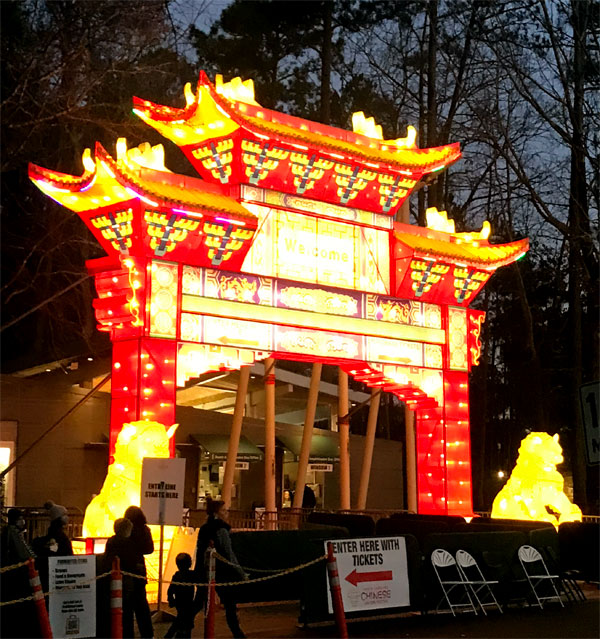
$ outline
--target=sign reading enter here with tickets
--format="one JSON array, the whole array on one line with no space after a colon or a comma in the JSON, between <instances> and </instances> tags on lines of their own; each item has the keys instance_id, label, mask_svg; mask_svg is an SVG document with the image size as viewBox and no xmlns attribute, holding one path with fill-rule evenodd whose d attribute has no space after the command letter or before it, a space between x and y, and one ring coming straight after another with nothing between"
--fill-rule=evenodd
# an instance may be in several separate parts
<instances>
[{"instance_id":1,"label":"sign reading enter here with tickets","mask_svg":"<svg viewBox=\"0 0 600 639\"><path fill-rule=\"evenodd\" d=\"M49 597L49 616L53 637L96 637L96 555L78 555L68 557L52 557L48 558L49 566L49 585L51 593Z\"/></svg>"},{"instance_id":2,"label":"sign reading enter here with tickets","mask_svg":"<svg viewBox=\"0 0 600 639\"><path fill-rule=\"evenodd\" d=\"M345 612L359 611L386 608L406 607L410 605L408 574L405 539L401 537L381 537L375 538L332 540L333 551L336 558ZM333 613L331 595L328 587L328 612Z\"/></svg>"},{"instance_id":3,"label":"sign reading enter here with tickets","mask_svg":"<svg viewBox=\"0 0 600 639\"><path fill-rule=\"evenodd\" d=\"M182 522L185 473L185 458L144 458L142 464L141 501L141 508L144 512L149 524L159 524L179 526Z\"/></svg>"}]
</instances>

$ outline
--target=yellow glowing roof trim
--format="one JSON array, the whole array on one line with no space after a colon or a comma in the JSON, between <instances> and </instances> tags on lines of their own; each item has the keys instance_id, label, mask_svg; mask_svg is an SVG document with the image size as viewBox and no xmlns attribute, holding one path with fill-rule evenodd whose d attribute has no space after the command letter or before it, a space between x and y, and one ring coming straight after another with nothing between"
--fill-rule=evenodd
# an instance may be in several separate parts
<instances>
[{"instance_id":1,"label":"yellow glowing roof trim","mask_svg":"<svg viewBox=\"0 0 600 639\"><path fill-rule=\"evenodd\" d=\"M130 166L132 168L137 168L132 166L133 165L159 171L171 173L171 171L166 167L164 162L165 158L164 146L160 144L152 146L147 142L145 142L136 147L127 148L127 142L125 138L119 138L116 145L117 157L117 162Z\"/></svg>"},{"instance_id":2,"label":"yellow glowing roof trim","mask_svg":"<svg viewBox=\"0 0 600 639\"><path fill-rule=\"evenodd\" d=\"M394 140L384 140L383 137L382 127L376 123L373 117L366 118L364 112L360 111L353 113L352 118L353 131L358 134L381 141L383 145L390 147L394 147L407 149L416 148L416 136L417 132L414 126L407 126L407 136L403 138L399 138Z\"/></svg>"},{"instance_id":3,"label":"yellow glowing roof trim","mask_svg":"<svg viewBox=\"0 0 600 639\"><path fill-rule=\"evenodd\" d=\"M395 231L395 237L407 246L413 249L418 256L438 258L478 265L484 267L492 267L497 268L512 263L527 251L529 247L529 243L527 239L520 240L509 244L497 245L490 245L486 243L482 246L466 242L460 243L451 241L449 236L448 241L405 232Z\"/></svg>"},{"instance_id":4,"label":"yellow glowing roof trim","mask_svg":"<svg viewBox=\"0 0 600 639\"><path fill-rule=\"evenodd\" d=\"M363 111L359 111L352 114L352 121L353 131L356 133L379 140L383 140L383 136L382 127L376 123L373 117L366 118Z\"/></svg>"},{"instance_id":5,"label":"yellow glowing roof trim","mask_svg":"<svg viewBox=\"0 0 600 639\"><path fill-rule=\"evenodd\" d=\"M132 111L165 137L181 147L201 144L207 140L228 136L245 124L256 135L264 134L288 139L288 143L302 142L332 151L331 155L340 159L356 158L360 160L378 162L399 168L430 170L440 170L460 157L459 144L451 144L429 149L416 149L416 130L409 125L406 138L384 140L378 137L368 144L368 133L363 144L308 130L309 122L296 118L298 126L276 121L279 114L271 111L259 112L254 116L246 114L240 102L257 105L250 101L250 81L236 78L229 83L219 82L220 91L213 90L208 80L199 83L195 96L187 84L184 90L187 106L183 109L175 109L136 99L136 107ZM374 121L369 131L378 136L378 126ZM244 100L238 97L244 93Z\"/></svg>"},{"instance_id":6,"label":"yellow glowing roof trim","mask_svg":"<svg viewBox=\"0 0 600 639\"><path fill-rule=\"evenodd\" d=\"M436 207L428 207L426 211L427 228L438 231L452 234L455 233L455 225L454 221L448 219L446 211L438 211Z\"/></svg>"},{"instance_id":7,"label":"yellow glowing roof trim","mask_svg":"<svg viewBox=\"0 0 600 639\"><path fill-rule=\"evenodd\" d=\"M395 140L383 141L383 149L374 148L345 141L329 136L297 128L284 124L244 115L239 116L256 128L272 135L283 136L334 151L340 152L345 155L329 154L341 160L353 158L378 162L398 168L419 169L425 170L434 165L443 167L457 160L460 156L460 151L457 144L427 149L397 148Z\"/></svg>"},{"instance_id":8,"label":"yellow glowing roof trim","mask_svg":"<svg viewBox=\"0 0 600 639\"><path fill-rule=\"evenodd\" d=\"M117 161L113 160L99 144L94 159L90 149L85 149L82 158L84 173L78 177L52 171L30 164L30 178L40 190L73 212L82 212L130 200L135 196L151 205L157 205L161 202L186 208L198 208L232 216L235 220L255 220L257 217L232 198L212 191L209 184L206 191L201 189L203 182L198 179L190 179L194 184L186 184L186 180L171 182L173 174L164 165L164 150L162 145L150 146L147 142L128 150L125 138L117 140Z\"/></svg>"},{"instance_id":9,"label":"yellow glowing roof trim","mask_svg":"<svg viewBox=\"0 0 600 639\"><path fill-rule=\"evenodd\" d=\"M444 232L452 235L458 240L463 242L474 243L476 247L478 241L488 239L491 231L491 227L489 221L484 221L481 230L477 232L459 233L455 232L455 225L454 220L448 219L446 210L438 211L436 207L431 207L426 210L427 228L437 231Z\"/></svg>"},{"instance_id":10,"label":"yellow glowing roof trim","mask_svg":"<svg viewBox=\"0 0 600 639\"><path fill-rule=\"evenodd\" d=\"M224 84L222 74L216 74L215 79L215 89L217 93L230 100L260 106L255 99L254 83L252 79L242 81L241 77L235 77L230 81Z\"/></svg>"},{"instance_id":11,"label":"yellow glowing roof trim","mask_svg":"<svg viewBox=\"0 0 600 639\"><path fill-rule=\"evenodd\" d=\"M207 140L218 137L228 136L239 128L238 124L214 101L207 86L199 85L196 95L192 91L189 83L184 86L184 96L186 100L186 115L183 114L184 109L176 109L178 119L163 120L152 116L153 110L158 106L146 101L132 111L145 122L154 128L162 135L179 146L198 145Z\"/></svg>"}]
</instances>

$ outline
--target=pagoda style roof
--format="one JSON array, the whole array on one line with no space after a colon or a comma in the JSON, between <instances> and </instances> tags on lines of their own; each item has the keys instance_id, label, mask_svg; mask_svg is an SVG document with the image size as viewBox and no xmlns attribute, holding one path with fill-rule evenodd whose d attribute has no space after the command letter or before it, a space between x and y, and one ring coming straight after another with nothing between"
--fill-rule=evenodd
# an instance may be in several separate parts
<instances>
[{"instance_id":1,"label":"pagoda style roof","mask_svg":"<svg viewBox=\"0 0 600 639\"><path fill-rule=\"evenodd\" d=\"M141 149L130 149L128 153L121 153L115 161L99 142L95 145L95 159L92 159L90 149L86 149L83 155L84 173L79 177L48 169L29 163L29 177L41 190L67 208L78 213L111 205L128 202L137 198L150 205L171 208L183 208L192 212L209 212L228 215L241 222L256 222L256 217L235 200L224 194L219 187L199 179L172 173L160 162L150 160L149 155L165 156L161 145L151 148L149 144L141 145ZM137 163L135 156L147 165L153 164L155 168ZM117 144L122 146L125 142L122 138Z\"/></svg>"},{"instance_id":2,"label":"pagoda style roof","mask_svg":"<svg viewBox=\"0 0 600 639\"><path fill-rule=\"evenodd\" d=\"M219 80L215 88L202 71L195 94L188 83L184 90L187 105L182 108L168 107L134 97L134 112L143 120L181 148L204 179L227 184L245 183L334 203L353 206L376 212L394 214L423 177L446 168L461 156L459 144L455 143L428 149L419 149L415 145L416 132L412 129L407 137L394 140L383 140L379 127L361 113L355 114L355 131L349 131L299 118L261 107L254 101L252 81L243 83L237 78L225 85Z\"/></svg>"},{"instance_id":3,"label":"pagoda style roof","mask_svg":"<svg viewBox=\"0 0 600 639\"><path fill-rule=\"evenodd\" d=\"M399 169L415 169L428 173L443 169L461 157L459 143L424 149L400 146L398 140L383 140L289 115L252 104L221 95L209 80L205 73L201 71L196 94L191 96L189 87L186 92L187 107L181 108L171 108L134 97L134 112L163 135L179 146L195 145L240 128L245 128L254 133L265 134L296 144L301 141L309 146L344 154L350 158L379 163ZM224 117L232 121L219 126ZM204 123L204 127L198 125Z\"/></svg>"},{"instance_id":4,"label":"pagoda style roof","mask_svg":"<svg viewBox=\"0 0 600 639\"><path fill-rule=\"evenodd\" d=\"M84 173L80 176L68 175L30 164L29 177L45 193L80 216L109 256L144 255L151 258L165 258L193 265L218 267L222 264L235 270L240 268L253 240L259 219L231 196L224 194L220 186L208 183L200 179L174 174L164 166L164 150L161 144L153 147L146 143L128 150L125 139L118 139L116 160L97 142L93 159L89 148L83 154Z\"/></svg>"},{"instance_id":5,"label":"pagoda style roof","mask_svg":"<svg viewBox=\"0 0 600 639\"><path fill-rule=\"evenodd\" d=\"M398 223L394 224L392 253L396 266L396 295L400 297L414 297L426 302L466 306L472 301L497 268L508 265L522 257L529 249L528 238L505 244L491 245L488 240L491 230L487 221L479 232L460 233L454 231L454 221L448 220L446 212L431 208L427 212L428 228Z\"/></svg>"},{"instance_id":6,"label":"pagoda style roof","mask_svg":"<svg viewBox=\"0 0 600 639\"><path fill-rule=\"evenodd\" d=\"M433 258L452 263L460 263L494 270L502 266L508 265L521 257L528 251L529 245L528 239L519 240L508 244L492 245L485 240L460 240L460 234L443 237L441 233L418 227L396 223L394 233L395 238L409 249L415 257L427 259Z\"/></svg>"}]
</instances>

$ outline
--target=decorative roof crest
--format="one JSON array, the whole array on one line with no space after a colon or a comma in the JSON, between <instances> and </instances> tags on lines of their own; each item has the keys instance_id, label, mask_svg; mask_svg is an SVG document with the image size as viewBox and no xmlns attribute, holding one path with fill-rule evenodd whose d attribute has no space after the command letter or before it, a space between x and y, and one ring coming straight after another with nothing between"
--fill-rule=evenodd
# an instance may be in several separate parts
<instances>
[{"instance_id":1,"label":"decorative roof crest","mask_svg":"<svg viewBox=\"0 0 600 639\"><path fill-rule=\"evenodd\" d=\"M252 79L242 81L241 77L234 77L231 81L224 83L222 74L216 74L215 79L215 89L217 93L230 100L260 106L255 99L254 83Z\"/></svg>"},{"instance_id":2,"label":"decorative roof crest","mask_svg":"<svg viewBox=\"0 0 600 639\"><path fill-rule=\"evenodd\" d=\"M426 210L427 228L437 231L444 232L453 235L458 241L469 242L474 242L488 239L491 231L491 227L489 221L484 221L481 230L477 232L459 233L455 232L455 224L454 220L448 219L446 210L438 211L436 207L431 207Z\"/></svg>"}]
</instances>

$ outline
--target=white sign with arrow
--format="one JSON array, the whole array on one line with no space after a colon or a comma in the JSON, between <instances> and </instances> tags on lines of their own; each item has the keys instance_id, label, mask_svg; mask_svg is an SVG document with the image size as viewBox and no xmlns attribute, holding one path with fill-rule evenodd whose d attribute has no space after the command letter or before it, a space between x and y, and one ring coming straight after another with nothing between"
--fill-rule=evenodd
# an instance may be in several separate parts
<instances>
[{"instance_id":1,"label":"white sign with arrow","mask_svg":"<svg viewBox=\"0 0 600 639\"><path fill-rule=\"evenodd\" d=\"M375 538L331 540L337 563L345 612L359 611L386 608L406 607L410 605L408 574L405 539L401 537L380 537ZM329 613L333 612L331 597L328 588L328 599Z\"/></svg>"}]
</instances>

